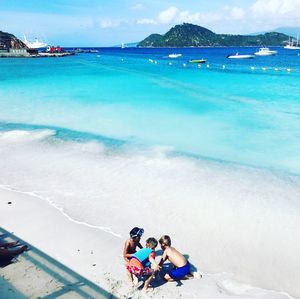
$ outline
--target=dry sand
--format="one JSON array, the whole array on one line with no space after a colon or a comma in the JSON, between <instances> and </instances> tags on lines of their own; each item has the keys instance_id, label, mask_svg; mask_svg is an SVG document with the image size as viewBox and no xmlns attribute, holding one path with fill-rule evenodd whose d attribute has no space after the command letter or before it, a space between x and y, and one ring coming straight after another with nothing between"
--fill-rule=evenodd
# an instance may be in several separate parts
<instances>
[{"instance_id":1,"label":"dry sand","mask_svg":"<svg viewBox=\"0 0 300 299\"><path fill-rule=\"evenodd\" d=\"M232 279L232 275L226 273L212 274L204 273L203 278L175 283L163 284L159 279L155 284L155 290L148 295L139 290L132 289L127 281L122 253L123 246L125 239L106 232L70 220L60 211L53 207L49 203L31 195L0 189L1 225L6 230L25 240L45 254L56 260L61 263L61 272L68 267L83 277L97 285L107 292L106 297L110 294L119 298L184 298L221 299L232 298L284 299L291 298L287 294L264 290L239 283ZM40 272L41 264L31 260L34 266L28 264L28 256L36 254L34 249L20 257L21 261L1 269L2 276L9 280L9 284L0 282L1 289L10 288L15 291L15 296L6 298L22 298L22 294L18 293L17 289L28 298L34 298L45 295L42 291L48 288L40 287L50 283L47 279L37 279L28 269L36 267L36 271ZM24 283L19 286L20 274L24 279ZM99 298L103 295L98 293L90 298ZM62 288L61 284L56 286L54 281L54 288ZM68 298L67 292L60 298ZM68 275L63 273L63 277Z\"/></svg>"}]
</instances>

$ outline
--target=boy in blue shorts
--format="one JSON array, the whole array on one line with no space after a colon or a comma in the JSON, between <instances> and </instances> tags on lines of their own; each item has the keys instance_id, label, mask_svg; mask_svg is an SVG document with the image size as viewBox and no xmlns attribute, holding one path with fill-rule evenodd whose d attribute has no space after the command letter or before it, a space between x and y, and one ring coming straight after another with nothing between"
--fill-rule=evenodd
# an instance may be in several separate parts
<instances>
[{"instance_id":1,"label":"boy in blue shorts","mask_svg":"<svg viewBox=\"0 0 300 299\"><path fill-rule=\"evenodd\" d=\"M159 242L163 251L163 255L159 264L159 266L162 266L164 262L168 259L173 265L173 269L168 272L168 273L164 275L164 279L170 282L179 280L184 279L188 279L192 277L190 274L190 264L184 256L178 251L173 247L171 247L171 240L169 236L167 235L163 235L159 240Z\"/></svg>"}]
</instances>

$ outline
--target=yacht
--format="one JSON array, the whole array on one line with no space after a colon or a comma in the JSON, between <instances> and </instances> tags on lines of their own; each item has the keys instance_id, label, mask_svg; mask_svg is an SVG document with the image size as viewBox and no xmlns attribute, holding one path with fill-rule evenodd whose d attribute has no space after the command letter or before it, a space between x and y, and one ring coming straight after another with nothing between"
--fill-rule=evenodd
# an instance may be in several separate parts
<instances>
[{"instance_id":1,"label":"yacht","mask_svg":"<svg viewBox=\"0 0 300 299\"><path fill-rule=\"evenodd\" d=\"M27 40L26 36L24 34L24 39L23 41L28 48L31 49L36 49L45 48L49 45L46 43L41 41L36 38L34 39L36 40L32 41Z\"/></svg>"},{"instance_id":2,"label":"yacht","mask_svg":"<svg viewBox=\"0 0 300 299\"><path fill-rule=\"evenodd\" d=\"M266 47L263 47L258 50L260 51L255 52L254 55L261 56L267 56L276 55L277 53L278 52L274 50L270 50L270 49Z\"/></svg>"},{"instance_id":3,"label":"yacht","mask_svg":"<svg viewBox=\"0 0 300 299\"><path fill-rule=\"evenodd\" d=\"M182 54L181 54L171 53L173 54L169 54L168 57L171 58L178 58L182 56Z\"/></svg>"},{"instance_id":4,"label":"yacht","mask_svg":"<svg viewBox=\"0 0 300 299\"><path fill-rule=\"evenodd\" d=\"M289 39L289 43L285 46L284 47L285 49L294 50L300 50L300 48L298 38L298 34L297 36L297 40L292 39L294 38L290 39L290 36ZM295 40L295 45L294 43Z\"/></svg>"},{"instance_id":5,"label":"yacht","mask_svg":"<svg viewBox=\"0 0 300 299\"><path fill-rule=\"evenodd\" d=\"M227 56L227 58L232 59L252 59L256 57L254 55L246 54L241 54L237 53L235 54L231 54Z\"/></svg>"}]
</instances>

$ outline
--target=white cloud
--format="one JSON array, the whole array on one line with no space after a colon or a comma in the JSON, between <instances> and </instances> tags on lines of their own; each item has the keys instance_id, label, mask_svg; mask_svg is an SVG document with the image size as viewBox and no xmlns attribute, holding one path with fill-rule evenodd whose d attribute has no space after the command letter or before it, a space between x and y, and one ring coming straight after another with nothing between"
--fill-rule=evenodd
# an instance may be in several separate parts
<instances>
[{"instance_id":1,"label":"white cloud","mask_svg":"<svg viewBox=\"0 0 300 299\"><path fill-rule=\"evenodd\" d=\"M264 23L269 25L269 27L276 26L300 26L300 20L299 16L300 6L300 0L256 0L254 4L250 8L252 18L256 24L262 24Z\"/></svg>"},{"instance_id":2,"label":"white cloud","mask_svg":"<svg viewBox=\"0 0 300 299\"><path fill-rule=\"evenodd\" d=\"M153 25L157 24L157 21L153 19L149 19L145 18L143 19L137 20L137 24L140 24Z\"/></svg>"},{"instance_id":3,"label":"white cloud","mask_svg":"<svg viewBox=\"0 0 300 299\"><path fill-rule=\"evenodd\" d=\"M105 20L100 20L98 21L99 27L104 28L102 29L113 28L120 26L121 22L117 20L107 19L103 19Z\"/></svg>"},{"instance_id":4,"label":"white cloud","mask_svg":"<svg viewBox=\"0 0 300 299\"><path fill-rule=\"evenodd\" d=\"M185 10L180 11L177 7L172 6L158 13L157 19L151 20L150 24L172 24L189 23L198 24L203 26L207 26L209 28L215 27L216 24L221 24L225 22L223 21L229 22L233 20L242 20L245 15L244 9L237 7L224 7L222 10L214 12L192 12ZM143 22L139 21L138 24L145 24L148 22Z\"/></svg>"},{"instance_id":5,"label":"white cloud","mask_svg":"<svg viewBox=\"0 0 300 299\"><path fill-rule=\"evenodd\" d=\"M218 10L201 12L185 10L181 10L175 6L171 6L159 12L157 18L153 19L143 19L136 22L139 24L173 25L186 22L201 25L219 33L241 33L271 30L281 26L300 26L300 20L299 16L300 6L300 0L254 0L252 5L240 7L234 6L224 6Z\"/></svg>"},{"instance_id":6,"label":"white cloud","mask_svg":"<svg viewBox=\"0 0 300 299\"><path fill-rule=\"evenodd\" d=\"M252 12L256 15L261 15L263 14L268 17L269 15L275 16L294 15L299 15L300 4L300 0L257 0L252 6L251 8Z\"/></svg>"},{"instance_id":7,"label":"white cloud","mask_svg":"<svg viewBox=\"0 0 300 299\"><path fill-rule=\"evenodd\" d=\"M238 7L234 7L230 9L230 18L231 18L235 20L243 20L245 16L245 12L244 9Z\"/></svg>"},{"instance_id":8,"label":"white cloud","mask_svg":"<svg viewBox=\"0 0 300 299\"><path fill-rule=\"evenodd\" d=\"M162 24L168 24L174 22L179 12L179 9L173 5L165 10L161 11L158 16L158 22Z\"/></svg>"}]
</instances>

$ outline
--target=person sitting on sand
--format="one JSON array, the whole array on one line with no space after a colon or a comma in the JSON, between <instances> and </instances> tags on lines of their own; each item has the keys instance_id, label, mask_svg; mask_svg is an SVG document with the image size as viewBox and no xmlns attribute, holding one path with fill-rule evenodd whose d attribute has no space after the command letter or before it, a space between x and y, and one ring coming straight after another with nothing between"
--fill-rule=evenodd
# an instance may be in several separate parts
<instances>
[{"instance_id":1,"label":"person sitting on sand","mask_svg":"<svg viewBox=\"0 0 300 299\"><path fill-rule=\"evenodd\" d=\"M20 244L19 241L19 240L11 242L3 242L1 239L0 241L0 248L7 248L5 249L12 247L18 246Z\"/></svg>"},{"instance_id":2,"label":"person sitting on sand","mask_svg":"<svg viewBox=\"0 0 300 299\"><path fill-rule=\"evenodd\" d=\"M16 256L17 255L22 253L28 249L28 246L26 245L22 245L18 242L20 241L12 242L1 242L0 240L0 259L1 257L6 258L12 258Z\"/></svg>"},{"instance_id":3,"label":"person sitting on sand","mask_svg":"<svg viewBox=\"0 0 300 299\"><path fill-rule=\"evenodd\" d=\"M156 239L151 237L146 240L146 248L141 249L134 254L130 260L127 265L127 270L129 278L134 287L133 279L133 275L139 279L143 277L147 277L144 284L143 290L147 292L150 284L152 280L154 273L160 269L160 266L156 263L155 258L155 248L157 247L158 243Z\"/></svg>"},{"instance_id":4,"label":"person sitting on sand","mask_svg":"<svg viewBox=\"0 0 300 299\"><path fill-rule=\"evenodd\" d=\"M130 237L127 241L126 239L123 252L123 256L126 262L130 262L129 261L132 256L136 251L136 247L139 247L141 250L143 247L140 243L141 236L143 235L144 231L144 229L142 228L134 227L130 232Z\"/></svg>"},{"instance_id":5,"label":"person sitting on sand","mask_svg":"<svg viewBox=\"0 0 300 299\"><path fill-rule=\"evenodd\" d=\"M173 264L173 267L168 273L164 275L164 279L169 282L184 279L188 279L192 277L193 276L189 276L190 272L190 264L184 256L178 251L173 247L171 247L171 238L167 235L163 235L159 240L159 242L163 251L163 255L159 264L161 267L167 259Z\"/></svg>"}]
</instances>

